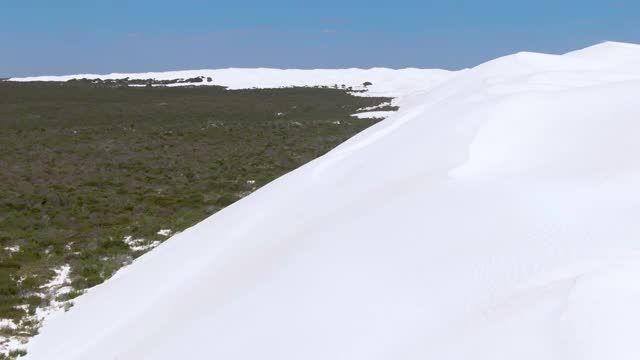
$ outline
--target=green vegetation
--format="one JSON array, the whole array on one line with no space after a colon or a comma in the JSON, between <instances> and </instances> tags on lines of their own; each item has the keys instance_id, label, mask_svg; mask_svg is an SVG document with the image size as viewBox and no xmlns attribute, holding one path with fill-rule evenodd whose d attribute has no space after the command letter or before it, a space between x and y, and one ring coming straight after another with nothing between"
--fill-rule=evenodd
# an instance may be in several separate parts
<instances>
[{"instance_id":1,"label":"green vegetation","mask_svg":"<svg viewBox=\"0 0 640 360\"><path fill-rule=\"evenodd\" d=\"M134 79L126 78L109 80L95 79L86 79L86 78L70 80L66 83L78 86L120 87L139 86L164 86L174 84L193 84L207 82L212 82L212 78L201 76L192 78L184 79L156 80L154 79Z\"/></svg>"},{"instance_id":2,"label":"green vegetation","mask_svg":"<svg viewBox=\"0 0 640 360\"><path fill-rule=\"evenodd\" d=\"M81 294L83 289L99 284L154 244L169 237L157 233L162 229L182 231L283 174L321 155L378 120L351 118L358 108L374 106L391 100L387 98L356 97L343 90L324 88L296 88L253 90L229 90L219 87L163 87L164 83L142 80L131 82L124 80L102 81L76 80L64 83L28 83L0 82L0 319L9 319L19 326L0 328L1 337L27 337L37 331L36 309L67 301ZM66 265L71 267L68 282L51 289L42 287L56 277L56 270ZM53 292L63 285L67 286L66 292ZM134 242L141 250L131 249Z\"/></svg>"},{"instance_id":3,"label":"green vegetation","mask_svg":"<svg viewBox=\"0 0 640 360\"><path fill-rule=\"evenodd\" d=\"M0 354L0 360L8 360L13 359L26 355L27 353L25 350L21 349L17 349L11 351L6 354Z\"/></svg>"}]
</instances>

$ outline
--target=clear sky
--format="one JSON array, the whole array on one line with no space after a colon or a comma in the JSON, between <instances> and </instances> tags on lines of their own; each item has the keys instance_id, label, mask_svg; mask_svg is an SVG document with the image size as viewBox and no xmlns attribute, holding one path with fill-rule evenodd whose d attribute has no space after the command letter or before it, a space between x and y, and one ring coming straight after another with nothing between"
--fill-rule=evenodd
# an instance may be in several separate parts
<instances>
[{"instance_id":1,"label":"clear sky","mask_svg":"<svg viewBox=\"0 0 640 360\"><path fill-rule=\"evenodd\" d=\"M0 0L0 77L88 72L130 72L232 67L322 68L363 67L420 67L456 69L472 66L495 57L523 50L559 53L607 40L640 42L640 0L376 0L265 0L202 1L198 0Z\"/></svg>"}]
</instances>

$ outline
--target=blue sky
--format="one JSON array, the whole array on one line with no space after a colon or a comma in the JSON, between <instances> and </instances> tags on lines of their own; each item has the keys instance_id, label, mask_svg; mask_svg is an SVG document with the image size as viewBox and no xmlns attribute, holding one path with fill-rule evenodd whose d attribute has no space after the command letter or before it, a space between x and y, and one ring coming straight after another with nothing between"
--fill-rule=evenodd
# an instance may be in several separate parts
<instances>
[{"instance_id":1,"label":"blue sky","mask_svg":"<svg viewBox=\"0 0 640 360\"><path fill-rule=\"evenodd\" d=\"M473 66L487 60L521 50L560 53L606 40L640 42L640 0L540 0L536 1L500 0L422 0L354 0L260 1L254 0L212 1L190 0L173 1L155 0L0 0L0 77L88 72L129 72L231 67L327 68L384 66L389 67L420 67L456 69Z\"/></svg>"}]
</instances>

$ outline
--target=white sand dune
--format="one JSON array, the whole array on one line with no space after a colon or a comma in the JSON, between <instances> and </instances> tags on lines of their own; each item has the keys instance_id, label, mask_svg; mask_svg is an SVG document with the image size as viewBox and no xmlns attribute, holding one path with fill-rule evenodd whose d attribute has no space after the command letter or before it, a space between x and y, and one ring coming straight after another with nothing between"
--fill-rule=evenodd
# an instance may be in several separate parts
<instances>
[{"instance_id":1,"label":"white sand dune","mask_svg":"<svg viewBox=\"0 0 640 360\"><path fill-rule=\"evenodd\" d=\"M233 87L373 83L372 93L398 96L399 112L361 133L324 156L279 179L219 213L171 239L80 298L69 312L48 321L29 346L28 360L236 359L311 360L343 359L534 360L640 360L640 66L640 45L606 43L564 55L517 53L459 72L378 69L333 71L241 70L194 71L179 77L211 73L216 83ZM173 78L176 74L143 74L139 77Z\"/></svg>"}]
</instances>

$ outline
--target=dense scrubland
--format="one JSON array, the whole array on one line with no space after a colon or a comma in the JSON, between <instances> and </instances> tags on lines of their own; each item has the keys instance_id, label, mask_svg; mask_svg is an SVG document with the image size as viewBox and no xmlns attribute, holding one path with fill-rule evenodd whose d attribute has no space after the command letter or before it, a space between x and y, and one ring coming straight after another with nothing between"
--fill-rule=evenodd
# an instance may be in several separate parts
<instances>
[{"instance_id":1,"label":"dense scrubland","mask_svg":"<svg viewBox=\"0 0 640 360\"><path fill-rule=\"evenodd\" d=\"M153 82L101 81L76 80L64 83L28 83L0 82L0 318L3 322L0 334L6 338L28 337L38 330L38 310L56 304L64 304L87 288L101 283L117 270L162 241L225 207L281 175L323 154L380 119L356 119L349 116L360 109L388 102L388 98L357 97L342 89L304 88L229 90L217 86L167 87Z\"/></svg>"}]
</instances>

